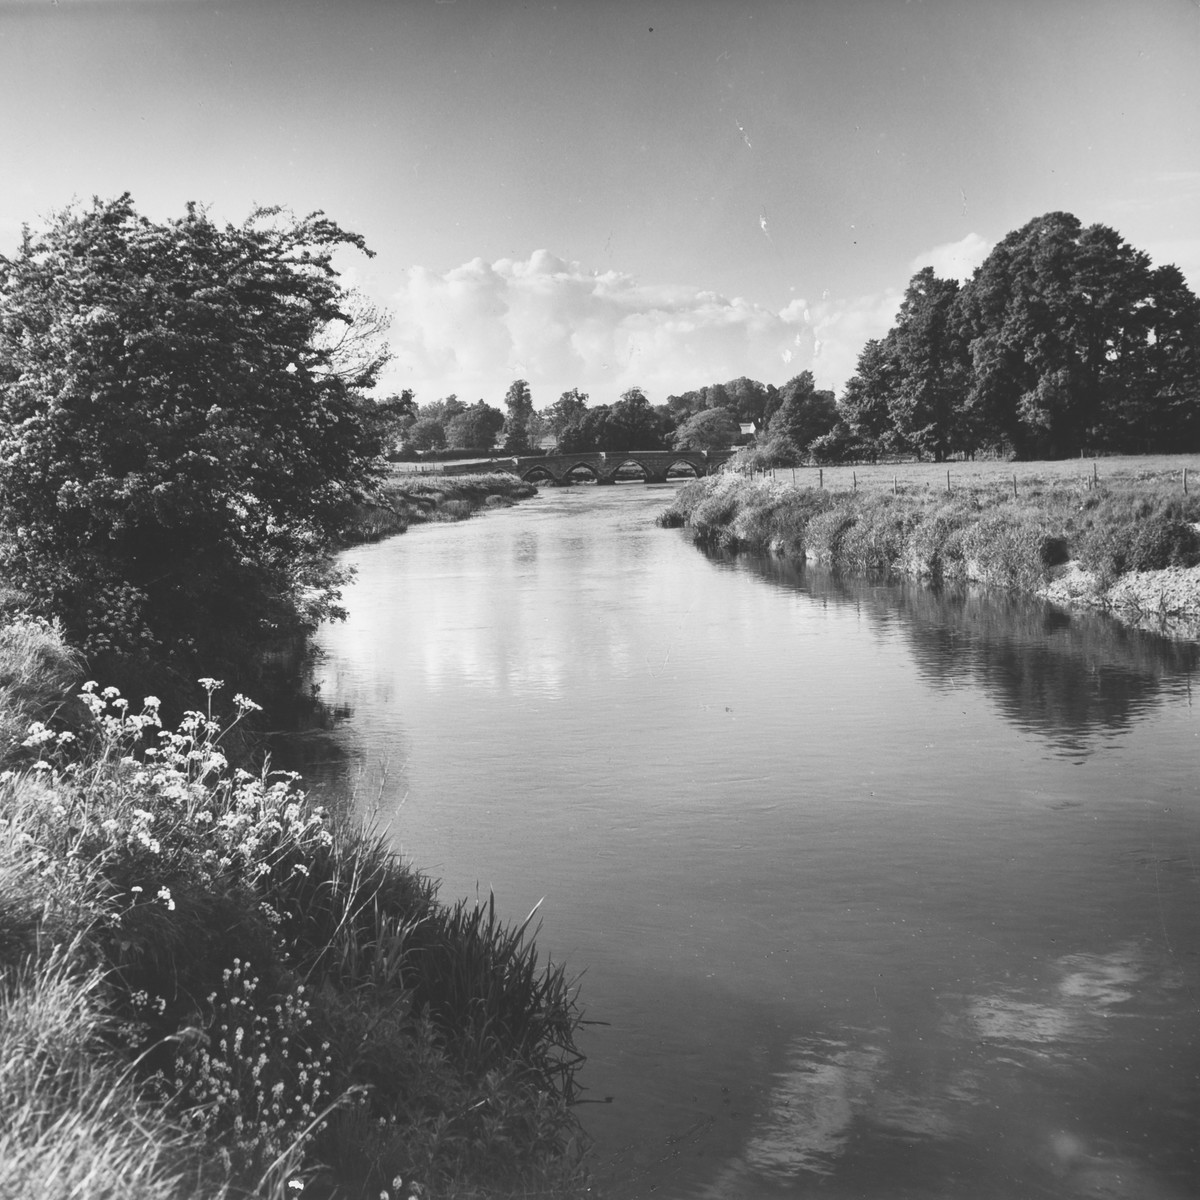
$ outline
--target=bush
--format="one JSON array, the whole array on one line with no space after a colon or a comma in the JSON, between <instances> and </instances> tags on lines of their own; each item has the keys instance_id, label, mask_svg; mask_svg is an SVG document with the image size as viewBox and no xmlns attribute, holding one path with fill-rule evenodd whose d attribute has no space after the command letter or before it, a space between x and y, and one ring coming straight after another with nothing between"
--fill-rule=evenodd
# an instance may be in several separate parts
<instances>
[{"instance_id":1,"label":"bush","mask_svg":"<svg viewBox=\"0 0 1200 1200\"><path fill-rule=\"evenodd\" d=\"M1081 564L1096 573L1102 583L1109 584L1123 573L1177 567L1189 567L1200 563L1200 534L1195 526L1200 514L1200 503L1190 498L1156 495L1134 495L1118 492L1095 498L1084 505L1077 551Z\"/></svg>"},{"instance_id":2,"label":"bush","mask_svg":"<svg viewBox=\"0 0 1200 1200\"><path fill-rule=\"evenodd\" d=\"M333 614L344 577L332 558L335 539L351 504L368 499L381 472L386 422L382 408L363 398L387 358L383 347L363 338L336 335L357 321L332 263L335 252L365 245L318 213L298 221L273 210L257 210L243 226L219 226L193 205L182 219L157 225L139 215L128 195L62 212L9 259L0 255L0 536L8 579L42 615L57 617L88 657L167 660L190 671L202 661L249 673L266 642L308 632Z\"/></svg>"}]
</instances>

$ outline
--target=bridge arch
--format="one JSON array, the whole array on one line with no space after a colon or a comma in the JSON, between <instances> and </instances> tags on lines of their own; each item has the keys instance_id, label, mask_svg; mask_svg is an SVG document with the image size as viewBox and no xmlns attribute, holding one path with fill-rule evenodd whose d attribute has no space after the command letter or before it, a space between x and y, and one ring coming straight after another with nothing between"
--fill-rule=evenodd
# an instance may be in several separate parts
<instances>
[{"instance_id":1,"label":"bridge arch","mask_svg":"<svg viewBox=\"0 0 1200 1200\"><path fill-rule=\"evenodd\" d=\"M533 482L539 479L545 479L554 482L558 482L558 477L545 463L534 463L532 466L527 466L519 472L519 477L524 481Z\"/></svg>"},{"instance_id":2,"label":"bridge arch","mask_svg":"<svg viewBox=\"0 0 1200 1200\"><path fill-rule=\"evenodd\" d=\"M613 478L626 467L632 467L636 469L645 481L649 481L653 474L646 463L634 457L630 454L624 455L616 453L610 453L607 460L608 470L608 475Z\"/></svg>"}]
</instances>

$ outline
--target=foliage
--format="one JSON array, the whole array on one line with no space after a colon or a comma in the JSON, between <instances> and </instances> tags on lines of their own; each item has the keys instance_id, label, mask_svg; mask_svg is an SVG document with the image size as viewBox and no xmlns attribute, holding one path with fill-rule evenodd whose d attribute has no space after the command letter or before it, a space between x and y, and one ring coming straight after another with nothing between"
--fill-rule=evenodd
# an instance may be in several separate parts
<instances>
[{"instance_id":1,"label":"foliage","mask_svg":"<svg viewBox=\"0 0 1200 1200\"><path fill-rule=\"evenodd\" d=\"M1189 567L1200 563L1200 499L1116 493L1089 497L1081 508L1077 538L1079 559L1084 567L1095 572L1106 583L1127 572L1160 569L1173 566Z\"/></svg>"},{"instance_id":2,"label":"foliage","mask_svg":"<svg viewBox=\"0 0 1200 1200\"><path fill-rule=\"evenodd\" d=\"M219 226L192 204L183 218L158 225L139 215L127 195L62 212L38 235L28 233L14 258L0 258L0 529L9 576L43 614L59 616L85 652L244 664L266 639L303 632L334 612L342 577L329 551L349 505L366 497L375 478L388 422L376 418L361 391L372 385L387 355L330 335L355 323L332 262L335 252L366 246L319 213L297 220L272 209L257 210L242 226Z\"/></svg>"},{"instance_id":3,"label":"foliage","mask_svg":"<svg viewBox=\"0 0 1200 1200\"><path fill-rule=\"evenodd\" d=\"M527 921L511 928L498 919L494 904L442 906L431 882L401 864L380 838L311 807L290 774L231 770L220 747L233 729L213 716L211 698L220 684L209 679L207 707L188 713L177 729L161 729L153 696L136 714L115 690L86 685L80 699L89 718L77 738L36 723L25 743L39 761L0 780L0 967L10 974L22 955L42 953L43 937L78 940L77 960L104 968L100 997L127 1080L155 1089L171 1144L199 1149L226 1174L274 1194L314 1167L374 1194L402 1174L405 1195L415 1195L413 1179L452 1187L504 1179L516 1189L553 1178L566 1194L578 1176L578 1127L570 1107L579 1060L573 1041L579 1020L575 989L558 965L539 966ZM135 1143L152 1124L110 1130L121 1144ZM234 725L256 707L238 695Z\"/></svg>"},{"instance_id":4,"label":"foliage","mask_svg":"<svg viewBox=\"0 0 1200 1200\"><path fill-rule=\"evenodd\" d=\"M80 670L79 657L68 645L59 623L25 615L11 619L0 627L0 759L9 754L21 739L26 736L30 723L36 719L47 719L77 678Z\"/></svg>"},{"instance_id":5,"label":"foliage","mask_svg":"<svg viewBox=\"0 0 1200 1200\"><path fill-rule=\"evenodd\" d=\"M504 401L507 411L504 427L504 450L508 453L518 454L528 450L531 445L530 422L534 414L533 404L528 383L524 380L516 380L508 389Z\"/></svg>"},{"instance_id":6,"label":"foliage","mask_svg":"<svg viewBox=\"0 0 1200 1200\"><path fill-rule=\"evenodd\" d=\"M1101 491L1082 484L1028 485L1017 499L1003 486L960 487L952 494L927 486L894 494L889 490L835 492L724 473L685 486L659 521L666 526L688 525L698 544L730 550L772 551L823 560L840 569L858 572L875 571L950 581L971 580L1017 591L1037 591L1047 583L1054 569L1072 560L1094 574L1102 591L1127 572L1200 565L1200 497L1180 494L1177 481L1130 480Z\"/></svg>"},{"instance_id":7,"label":"foliage","mask_svg":"<svg viewBox=\"0 0 1200 1200\"><path fill-rule=\"evenodd\" d=\"M722 408L728 410L737 424L748 423L764 429L780 400L778 390L772 385L766 385L743 376L729 381L710 385L678 395L668 396L665 408L671 424L676 427L681 426L692 417L711 409Z\"/></svg>"},{"instance_id":8,"label":"foliage","mask_svg":"<svg viewBox=\"0 0 1200 1200\"><path fill-rule=\"evenodd\" d=\"M772 442L784 442L799 451L800 458L792 461L800 461L808 454L811 443L831 430L838 420L833 392L816 389L812 371L804 371L784 385L780 392L780 403L771 419L769 433Z\"/></svg>"},{"instance_id":9,"label":"foliage","mask_svg":"<svg viewBox=\"0 0 1200 1200\"><path fill-rule=\"evenodd\" d=\"M1085 227L1072 214L1057 212L1041 216L1003 238L963 288L923 268L911 281L895 325L884 338L866 344L843 397L842 414L852 433L869 456L906 451L942 460L954 454L970 456L982 448L1026 458L1071 457L1086 449L1119 452L1200 448L1200 304L1173 265L1152 269L1147 255L1130 247L1115 230L1099 224Z\"/></svg>"},{"instance_id":10,"label":"foliage","mask_svg":"<svg viewBox=\"0 0 1200 1200\"><path fill-rule=\"evenodd\" d=\"M734 444L740 429L727 408L714 408L702 411L689 418L674 431L671 438L672 448L679 450L725 450Z\"/></svg>"},{"instance_id":11,"label":"foliage","mask_svg":"<svg viewBox=\"0 0 1200 1200\"><path fill-rule=\"evenodd\" d=\"M147 1098L111 1047L113 1024L104 1011L103 973L78 961L78 945L67 943L39 958L10 966L0 982L0 1196L36 1200L58 1200L72 1195L97 1200L187 1200L201 1192L217 1198L225 1192L216 1179L201 1189L201 1176L191 1164L200 1156L200 1145Z\"/></svg>"},{"instance_id":12,"label":"foliage","mask_svg":"<svg viewBox=\"0 0 1200 1200\"><path fill-rule=\"evenodd\" d=\"M445 427L446 444L450 446L491 449L505 423L505 415L500 411L481 400L449 419Z\"/></svg>"},{"instance_id":13,"label":"foliage","mask_svg":"<svg viewBox=\"0 0 1200 1200\"><path fill-rule=\"evenodd\" d=\"M443 448L447 445L446 431L441 421L432 417L424 416L416 419L406 432L406 445L420 452Z\"/></svg>"},{"instance_id":14,"label":"foliage","mask_svg":"<svg viewBox=\"0 0 1200 1200\"><path fill-rule=\"evenodd\" d=\"M562 393L557 401L542 412L543 427L554 437L556 445L560 443L564 431L570 426L582 420L587 411L588 395L576 388Z\"/></svg>"}]
</instances>

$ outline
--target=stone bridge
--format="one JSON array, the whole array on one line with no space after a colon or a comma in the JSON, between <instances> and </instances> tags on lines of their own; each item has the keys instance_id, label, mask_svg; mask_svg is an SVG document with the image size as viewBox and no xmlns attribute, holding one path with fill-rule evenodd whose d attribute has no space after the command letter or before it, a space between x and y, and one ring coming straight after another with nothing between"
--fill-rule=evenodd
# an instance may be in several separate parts
<instances>
[{"instance_id":1,"label":"stone bridge","mask_svg":"<svg viewBox=\"0 0 1200 1200\"><path fill-rule=\"evenodd\" d=\"M664 483L673 469L685 468L697 477L713 473L734 455L732 451L600 451L491 459L483 462L443 464L443 474L459 474L504 471L530 481L546 478L555 485L565 485L574 471L585 470L600 484L614 484L619 474L628 477L636 469L647 483Z\"/></svg>"}]
</instances>

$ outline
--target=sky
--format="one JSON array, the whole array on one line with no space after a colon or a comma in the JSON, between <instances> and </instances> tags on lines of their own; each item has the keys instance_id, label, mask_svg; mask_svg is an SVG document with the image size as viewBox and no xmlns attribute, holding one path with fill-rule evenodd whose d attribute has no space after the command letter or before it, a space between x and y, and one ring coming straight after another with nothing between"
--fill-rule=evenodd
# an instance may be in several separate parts
<instances>
[{"instance_id":1,"label":"sky","mask_svg":"<svg viewBox=\"0 0 1200 1200\"><path fill-rule=\"evenodd\" d=\"M889 329L910 276L923 265L964 280L1006 233L1051 210L1111 226L1158 264L1174 263L1200 292L1200 2L1192 0L269 0L0 0L0 254L14 251L24 222L37 227L73 201L130 193L143 214L164 221L198 200L218 219L240 223L258 203L321 211L364 237L376 256L343 259L346 281L392 312L392 358L380 390L413 389L422 404L450 394L499 406L512 380L525 378L540 409L574 386L602 404L639 385L652 400L743 375L777 385L806 369L840 393L866 340Z\"/></svg>"}]
</instances>

